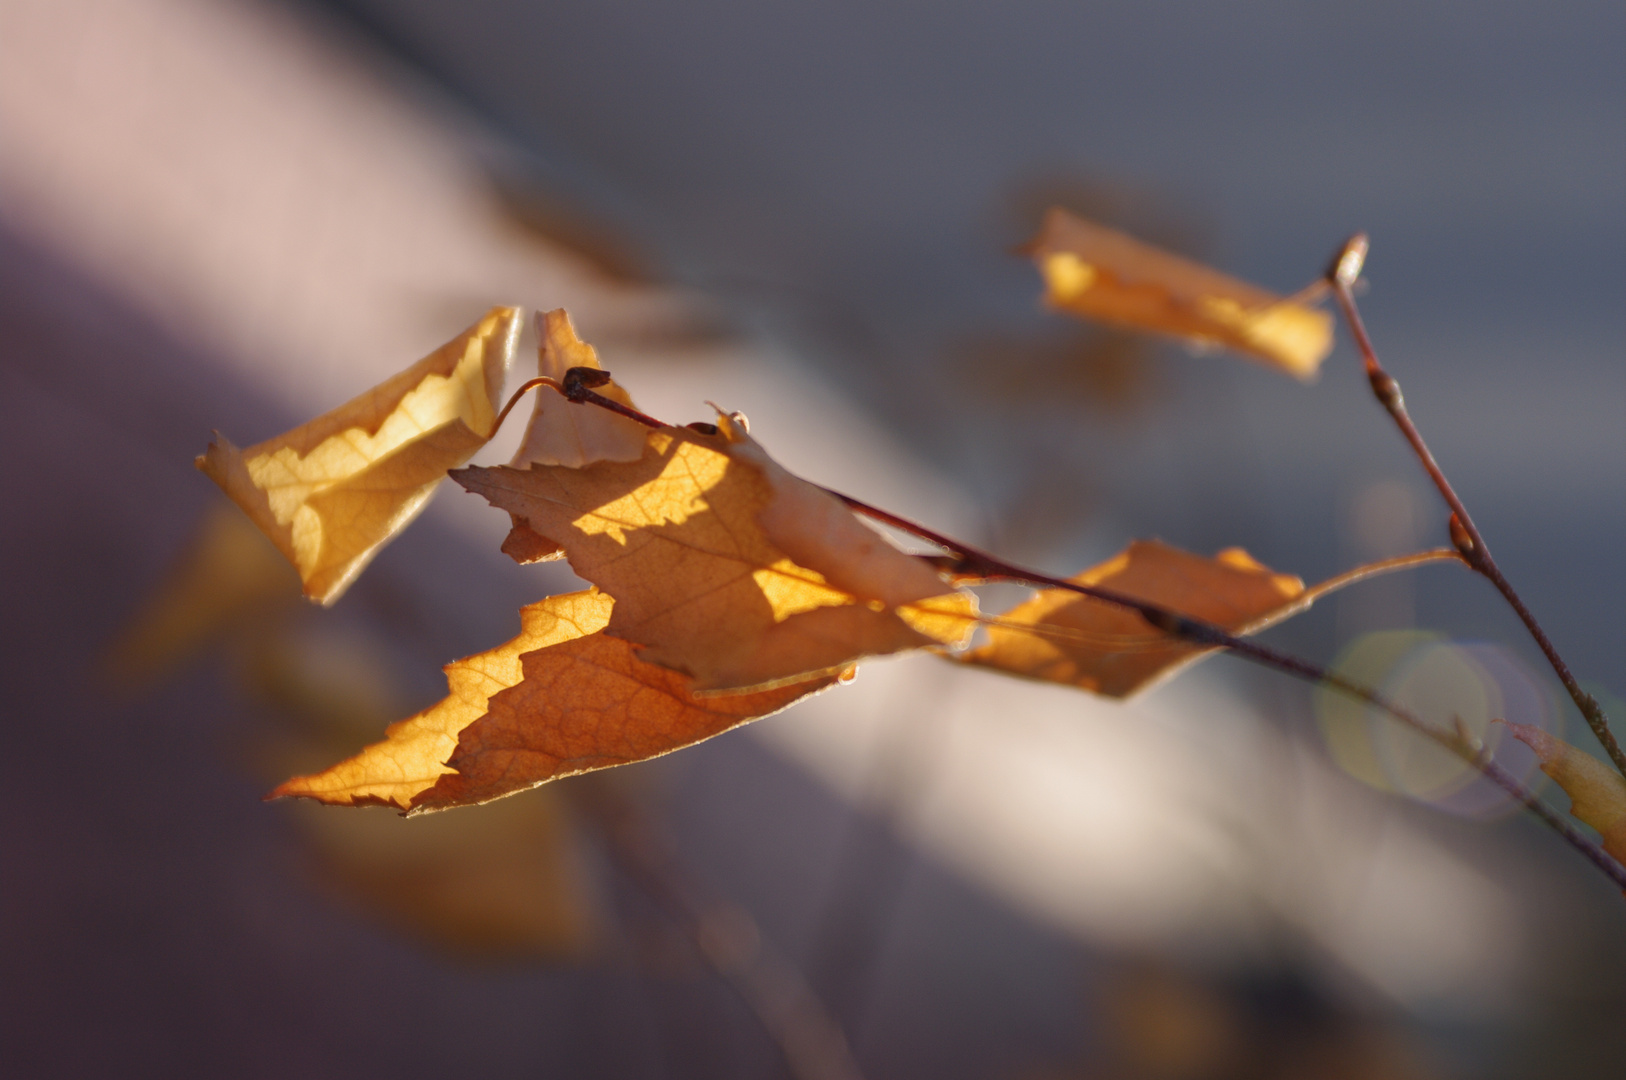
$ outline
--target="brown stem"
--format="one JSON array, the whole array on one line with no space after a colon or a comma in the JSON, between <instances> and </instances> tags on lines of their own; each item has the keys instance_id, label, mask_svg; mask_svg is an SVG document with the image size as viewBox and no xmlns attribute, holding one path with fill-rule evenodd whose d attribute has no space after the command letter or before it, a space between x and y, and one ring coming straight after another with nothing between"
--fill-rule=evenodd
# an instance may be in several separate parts
<instances>
[{"instance_id":1,"label":"brown stem","mask_svg":"<svg viewBox=\"0 0 1626 1080\"><path fill-rule=\"evenodd\" d=\"M1309 587L1295 599L1295 603L1306 606L1333 592L1376 576L1407 569L1433 562L1448 561L1461 563L1465 561L1457 550L1444 548L1436 548L1363 564Z\"/></svg>"},{"instance_id":2,"label":"brown stem","mask_svg":"<svg viewBox=\"0 0 1626 1080\"><path fill-rule=\"evenodd\" d=\"M549 386L563 393L563 387L556 381L549 377L543 376L529 380L521 385L511 396L497 416L491 430L493 435L499 430L507 417L523 395L532 390L542 386Z\"/></svg>"},{"instance_id":3,"label":"brown stem","mask_svg":"<svg viewBox=\"0 0 1626 1080\"><path fill-rule=\"evenodd\" d=\"M1626 868L1613 860L1566 819L1479 750L1459 739L1455 732L1438 729L1377 694L1322 667L1238 636L1218 626L1118 592L1029 571L922 525L839 492L823 488L851 510L944 548L949 556L932 560L942 569L963 580L1002 581L1067 590L1136 612L1157 630L1198 645L1225 648L1249 660L1315 684L1325 684L1370 704L1464 759L1536 815L1626 892ZM666 424L590 391L580 381L601 386L610 377L599 369L572 368L565 377L566 396L575 401L607 407L655 428ZM1353 574L1371 570L1359 567Z\"/></svg>"},{"instance_id":4,"label":"brown stem","mask_svg":"<svg viewBox=\"0 0 1626 1080\"><path fill-rule=\"evenodd\" d=\"M627 417L647 426L657 428L666 426L663 422L596 392L592 388L610 382L610 373L596 368L576 367L567 370L563 383L547 376L541 376L528 380L516 389L497 416L492 428L494 435L524 394L539 387L546 386L553 388L574 403L592 404Z\"/></svg>"},{"instance_id":5,"label":"brown stem","mask_svg":"<svg viewBox=\"0 0 1626 1080\"><path fill-rule=\"evenodd\" d=\"M1422 551L1360 565L1307 588L1285 603L1231 630L1236 637L1248 637L1308 608L1327 595L1370 578L1436 562L1463 563L1458 551L1443 548ZM1166 636L1158 631L1139 636L1092 634L1072 628L1056 625L1008 620L995 616L977 615L980 625L1003 627L1056 640L1114 646L1122 650L1132 650L1166 640ZM942 565L941 560L931 559L937 565Z\"/></svg>"},{"instance_id":6,"label":"brown stem","mask_svg":"<svg viewBox=\"0 0 1626 1080\"><path fill-rule=\"evenodd\" d=\"M831 492L851 509L947 549L953 555L944 568L969 578L1017 583L1067 590L1138 612L1153 628L1195 644L1227 649L1247 659L1314 684L1324 684L1370 704L1462 758L1542 820L1626 892L1626 871L1559 813L1548 806L1508 772L1452 732L1436 728L1372 690L1348 680L1323 667L1238 636L1225 629L1142 600L1108 590L1026 570L901 517L840 493Z\"/></svg>"},{"instance_id":7,"label":"brown stem","mask_svg":"<svg viewBox=\"0 0 1626 1080\"><path fill-rule=\"evenodd\" d=\"M1399 383L1381 366L1352 294L1368 249L1367 237L1360 233L1345 243L1326 275L1363 360L1365 371L1375 396L1394 421L1451 511L1450 536L1467 565L1493 584L1526 627L1617 769L1626 776L1626 755L1609 727L1608 719L1598 702L1580 686L1563 658L1496 563L1470 514L1439 466L1407 411Z\"/></svg>"}]
</instances>

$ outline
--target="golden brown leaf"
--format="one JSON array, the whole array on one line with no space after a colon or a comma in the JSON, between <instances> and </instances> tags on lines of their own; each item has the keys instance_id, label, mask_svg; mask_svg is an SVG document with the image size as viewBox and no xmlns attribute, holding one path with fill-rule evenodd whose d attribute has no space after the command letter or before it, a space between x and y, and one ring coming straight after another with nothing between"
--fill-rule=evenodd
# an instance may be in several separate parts
<instances>
[{"instance_id":1,"label":"golden brown leaf","mask_svg":"<svg viewBox=\"0 0 1626 1080\"><path fill-rule=\"evenodd\" d=\"M526 522L533 532L560 540L576 572L616 598L607 632L643 646L642 658L693 676L698 690L751 690L842 670L863 657L940 644L962 644L975 627L972 597L951 590L931 567L900 551L855 518L839 501L774 464L733 418L722 416L718 436L675 427L649 431L642 459L631 463L601 462L579 469L533 465L529 470L470 468L454 474L458 482Z\"/></svg>"},{"instance_id":2,"label":"golden brown leaf","mask_svg":"<svg viewBox=\"0 0 1626 1080\"><path fill-rule=\"evenodd\" d=\"M636 462L643 454L646 429L641 423L601 408L585 408L571 403L558 391L545 385L536 389L532 416L511 465L521 468L533 463L578 468L596 461ZM558 309L535 316L539 343L538 374L561 383L570 367L583 367L602 370L593 347L579 340L565 310ZM564 553L559 544L536 532L516 517L501 550L520 564L556 559ZM596 393L633 408L631 396L613 381L596 388Z\"/></svg>"},{"instance_id":3,"label":"golden brown leaf","mask_svg":"<svg viewBox=\"0 0 1626 1080\"><path fill-rule=\"evenodd\" d=\"M1332 347L1333 321L1328 313L1297 303L1060 210L1052 208L1030 250L1047 282L1046 302L1070 313L1113 325L1168 334L1236 349L1304 380L1313 376Z\"/></svg>"},{"instance_id":4,"label":"golden brown leaf","mask_svg":"<svg viewBox=\"0 0 1626 1080\"><path fill-rule=\"evenodd\" d=\"M533 412L520 447L511 463L518 468L533 463L578 468L597 461L637 461L643 454L646 428L636 421L601 408L584 408L567 401L560 392L544 385L536 391ZM536 315L536 326L539 339L538 374L562 382L567 371L574 366L601 370L595 349L578 338L567 313L562 308ZM594 391L621 404L633 407L631 396L613 380Z\"/></svg>"},{"instance_id":5,"label":"golden brown leaf","mask_svg":"<svg viewBox=\"0 0 1626 1080\"><path fill-rule=\"evenodd\" d=\"M1137 612L1064 590L1048 588L992 621L987 643L966 654L963 661L1038 680L1059 682L1111 697L1127 697L1213 649L1187 643L1152 628ZM1236 634L1256 632L1302 609L1303 583L1295 577L1273 573L1237 547L1207 559L1155 541L1136 541L1117 556L1070 579L1080 584L1094 585L1221 626Z\"/></svg>"},{"instance_id":6,"label":"golden brown leaf","mask_svg":"<svg viewBox=\"0 0 1626 1080\"><path fill-rule=\"evenodd\" d=\"M342 406L290 432L242 451L221 437L196 462L258 525L299 571L307 596L324 604L333 603L383 545L420 513L445 471L466 462L492 435L504 378L516 342L520 312L513 308L493 308L479 323L411 367Z\"/></svg>"},{"instance_id":7,"label":"golden brown leaf","mask_svg":"<svg viewBox=\"0 0 1626 1080\"><path fill-rule=\"evenodd\" d=\"M1602 761L1533 725L1505 722L1512 734L1535 751L1544 772L1562 787L1571 798L1570 814L1600 832L1603 849L1618 861L1626 865L1626 778Z\"/></svg>"},{"instance_id":8,"label":"golden brown leaf","mask_svg":"<svg viewBox=\"0 0 1626 1080\"><path fill-rule=\"evenodd\" d=\"M563 776L659 756L773 712L836 681L831 675L755 693L696 698L691 677L641 660L629 642L604 634L616 602L597 589L550 598L521 609L523 632L505 645L446 666L450 694L440 703L387 729L385 740L319 774L291 779L274 790L271 797L302 796L340 805L383 804L414 812L485 802Z\"/></svg>"}]
</instances>

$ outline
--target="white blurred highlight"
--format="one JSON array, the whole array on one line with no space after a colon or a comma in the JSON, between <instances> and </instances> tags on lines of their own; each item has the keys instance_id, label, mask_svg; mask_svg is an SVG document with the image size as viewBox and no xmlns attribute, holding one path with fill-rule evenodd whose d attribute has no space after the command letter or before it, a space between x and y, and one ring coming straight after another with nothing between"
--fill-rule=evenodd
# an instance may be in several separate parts
<instances>
[{"instance_id":1,"label":"white blurred highlight","mask_svg":"<svg viewBox=\"0 0 1626 1080\"><path fill-rule=\"evenodd\" d=\"M1088 939L1128 947L1177 946L1218 960L1245 964L1272 949L1273 923L1285 923L1378 993L1400 1004L1471 1014L1508 1008L1522 969L1517 905L1487 874L1404 821L1394 805L1352 784L1297 740L1283 737L1211 672L1201 669L1126 705L914 658L866 665L852 690L832 693L752 730L859 805L894 817L902 833L1025 911ZM885 733L898 724L912 726L904 762ZM910 717L919 707L930 711L930 723Z\"/></svg>"}]
</instances>

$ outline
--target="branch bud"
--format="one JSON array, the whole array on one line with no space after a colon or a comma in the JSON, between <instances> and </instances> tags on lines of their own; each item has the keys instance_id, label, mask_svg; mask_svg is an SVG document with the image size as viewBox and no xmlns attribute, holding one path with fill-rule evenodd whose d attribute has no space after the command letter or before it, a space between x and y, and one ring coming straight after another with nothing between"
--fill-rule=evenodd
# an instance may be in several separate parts
<instances>
[{"instance_id":1,"label":"branch bud","mask_svg":"<svg viewBox=\"0 0 1626 1080\"><path fill-rule=\"evenodd\" d=\"M1449 535L1453 545L1462 556L1472 564L1477 560L1478 549L1473 537L1461 521L1455 512L1450 515L1448 525Z\"/></svg>"},{"instance_id":2,"label":"branch bud","mask_svg":"<svg viewBox=\"0 0 1626 1080\"><path fill-rule=\"evenodd\" d=\"M585 400L586 396L585 392L597 387L605 385L611 381L610 373L600 369L588 367L572 367L566 371L562 383L565 395L569 400L579 402Z\"/></svg>"},{"instance_id":3,"label":"branch bud","mask_svg":"<svg viewBox=\"0 0 1626 1080\"><path fill-rule=\"evenodd\" d=\"M1404 410L1403 394L1397 381L1381 368L1372 368L1369 372L1369 379L1373 392L1384 407L1392 412Z\"/></svg>"},{"instance_id":4,"label":"branch bud","mask_svg":"<svg viewBox=\"0 0 1626 1080\"><path fill-rule=\"evenodd\" d=\"M1360 276L1369 248L1369 239L1365 233L1357 233L1348 240L1330 265L1326 276L1333 284L1346 288L1352 287Z\"/></svg>"}]
</instances>

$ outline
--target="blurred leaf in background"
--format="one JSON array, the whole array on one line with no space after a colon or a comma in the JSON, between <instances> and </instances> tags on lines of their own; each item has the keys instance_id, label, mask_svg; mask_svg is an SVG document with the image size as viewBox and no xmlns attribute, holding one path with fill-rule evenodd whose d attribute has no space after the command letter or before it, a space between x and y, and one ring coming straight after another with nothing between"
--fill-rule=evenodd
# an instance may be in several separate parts
<instances>
[{"instance_id":1,"label":"blurred leaf in background","mask_svg":"<svg viewBox=\"0 0 1626 1080\"><path fill-rule=\"evenodd\" d=\"M246 696L277 719L252 731L236 764L267 786L292 773L332 760L407 711L386 638L357 619L339 623L300 598L298 577L286 559L238 508L222 500L211 505L175 565L107 651L103 666L126 693L148 693L191 661L222 664ZM580 961L591 954L602 933L595 885L565 794L551 791L513 800L482 815L437 815L409 822L385 811L291 812L316 886L346 907L434 948L476 958Z\"/></svg>"}]
</instances>

